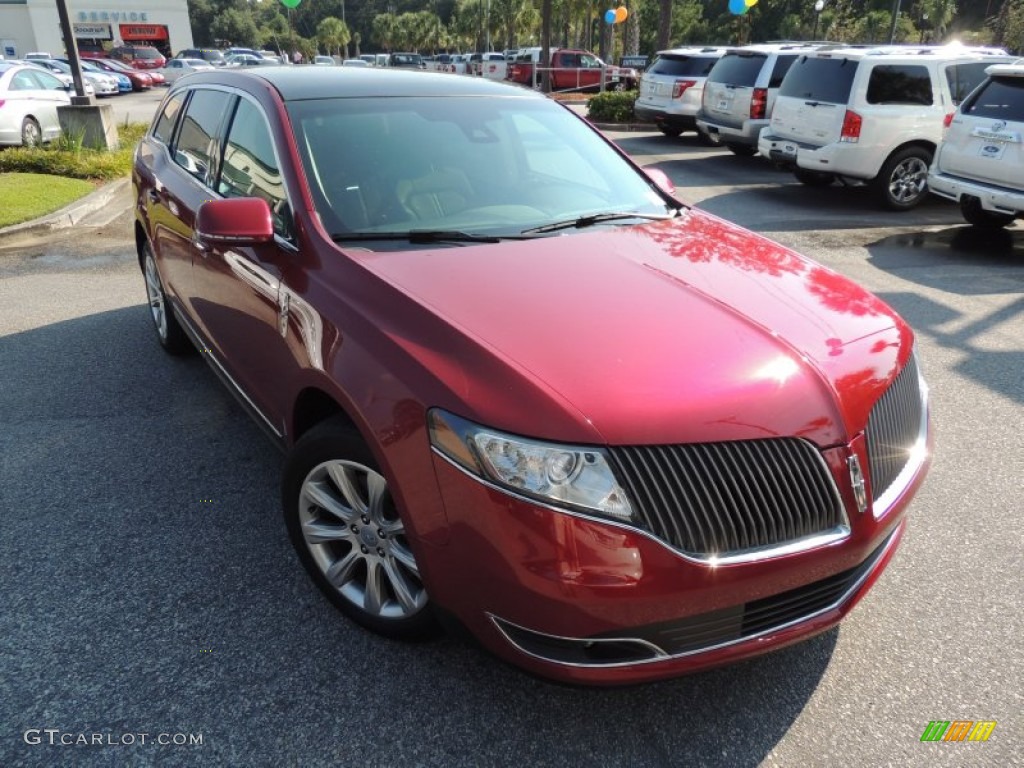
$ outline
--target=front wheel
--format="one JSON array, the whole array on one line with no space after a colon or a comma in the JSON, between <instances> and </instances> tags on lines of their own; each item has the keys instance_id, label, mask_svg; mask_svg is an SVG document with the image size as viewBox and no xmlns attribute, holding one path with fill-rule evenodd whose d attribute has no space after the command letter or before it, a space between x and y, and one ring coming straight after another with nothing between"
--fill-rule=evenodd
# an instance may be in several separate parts
<instances>
[{"instance_id":1,"label":"front wheel","mask_svg":"<svg viewBox=\"0 0 1024 768\"><path fill-rule=\"evenodd\" d=\"M332 419L317 426L300 439L286 462L282 487L284 516L290 539L309 575L331 602L356 623L385 636L398 639L421 639L437 634L438 626L401 518L386 480L359 434L347 425Z\"/></svg>"},{"instance_id":2,"label":"front wheel","mask_svg":"<svg viewBox=\"0 0 1024 768\"><path fill-rule=\"evenodd\" d=\"M889 210L902 211L910 210L918 205L927 194L927 174L934 153L923 147L911 146L894 153L886 162L872 184L880 203Z\"/></svg>"},{"instance_id":3,"label":"front wheel","mask_svg":"<svg viewBox=\"0 0 1024 768\"><path fill-rule=\"evenodd\" d=\"M1011 215L985 210L977 198L969 196L963 196L960 201L961 212L965 220L973 226L981 228L996 229L1005 227L1013 223L1015 217Z\"/></svg>"}]
</instances>

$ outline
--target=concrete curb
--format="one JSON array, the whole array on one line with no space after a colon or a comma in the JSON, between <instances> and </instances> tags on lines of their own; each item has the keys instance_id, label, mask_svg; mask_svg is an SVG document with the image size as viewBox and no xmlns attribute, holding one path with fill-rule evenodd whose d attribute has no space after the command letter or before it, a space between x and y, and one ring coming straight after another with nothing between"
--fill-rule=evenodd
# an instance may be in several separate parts
<instances>
[{"instance_id":1,"label":"concrete curb","mask_svg":"<svg viewBox=\"0 0 1024 768\"><path fill-rule=\"evenodd\" d=\"M130 179L126 177L105 184L81 198L59 210L36 219L2 228L0 228L0 238L10 235L27 233L45 229L61 229L74 226L86 216L102 209L120 192L130 184Z\"/></svg>"}]
</instances>

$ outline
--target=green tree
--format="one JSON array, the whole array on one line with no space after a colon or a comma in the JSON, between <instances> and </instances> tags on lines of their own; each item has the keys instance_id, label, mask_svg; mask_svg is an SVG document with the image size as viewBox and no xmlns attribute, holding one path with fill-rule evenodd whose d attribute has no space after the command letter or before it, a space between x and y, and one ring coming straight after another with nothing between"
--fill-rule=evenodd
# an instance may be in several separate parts
<instances>
[{"instance_id":1,"label":"green tree","mask_svg":"<svg viewBox=\"0 0 1024 768\"><path fill-rule=\"evenodd\" d=\"M328 16L321 20L316 29L317 40L325 46L328 55L332 55L332 50L341 55L343 46L345 48L344 57L347 58L347 47L351 37L348 27L344 22L334 16Z\"/></svg>"},{"instance_id":2,"label":"green tree","mask_svg":"<svg viewBox=\"0 0 1024 768\"><path fill-rule=\"evenodd\" d=\"M258 45L258 30L251 14L234 8L227 8L218 14L210 26L211 33L216 40L229 41L231 45L251 47Z\"/></svg>"}]
</instances>

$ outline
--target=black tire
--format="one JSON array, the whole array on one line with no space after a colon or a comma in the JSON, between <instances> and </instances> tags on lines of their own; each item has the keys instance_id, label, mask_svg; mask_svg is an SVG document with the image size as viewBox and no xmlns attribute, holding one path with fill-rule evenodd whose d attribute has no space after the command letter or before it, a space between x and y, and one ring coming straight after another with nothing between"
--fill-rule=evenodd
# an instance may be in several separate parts
<instances>
[{"instance_id":1,"label":"black tire","mask_svg":"<svg viewBox=\"0 0 1024 768\"><path fill-rule=\"evenodd\" d=\"M733 154L743 157L749 157L757 154L758 150L757 148L749 145L726 142L725 145Z\"/></svg>"},{"instance_id":2,"label":"black tire","mask_svg":"<svg viewBox=\"0 0 1024 768\"><path fill-rule=\"evenodd\" d=\"M282 481L282 506L289 537L305 569L319 589L344 614L363 627L387 637L404 640L421 640L436 636L441 631L419 575L403 522L375 460L359 433L339 419L330 419L313 428L300 439L287 458Z\"/></svg>"},{"instance_id":3,"label":"black tire","mask_svg":"<svg viewBox=\"0 0 1024 768\"><path fill-rule=\"evenodd\" d=\"M801 183L807 186L814 187L823 187L831 185L835 180L835 175L830 173L814 171L798 167L793 169L794 177Z\"/></svg>"},{"instance_id":4,"label":"black tire","mask_svg":"<svg viewBox=\"0 0 1024 768\"><path fill-rule=\"evenodd\" d=\"M910 146L893 153L886 161L877 177L870 184L883 208L896 211L905 211L916 207L927 195L927 173L933 157L933 152L922 146Z\"/></svg>"},{"instance_id":5,"label":"black tire","mask_svg":"<svg viewBox=\"0 0 1024 768\"><path fill-rule=\"evenodd\" d=\"M722 146L722 140L717 135L713 136L698 129L695 131L699 142L705 146Z\"/></svg>"},{"instance_id":6,"label":"black tire","mask_svg":"<svg viewBox=\"0 0 1024 768\"><path fill-rule=\"evenodd\" d=\"M673 128L662 126L658 126L659 131L666 136L671 138L675 138L679 137L683 133L682 129L677 128Z\"/></svg>"},{"instance_id":7,"label":"black tire","mask_svg":"<svg viewBox=\"0 0 1024 768\"><path fill-rule=\"evenodd\" d=\"M165 351L173 355L181 355L193 352L194 348L190 340L175 316L166 296L150 245L147 241L143 247L142 266L151 318L159 342Z\"/></svg>"},{"instance_id":8,"label":"black tire","mask_svg":"<svg viewBox=\"0 0 1024 768\"><path fill-rule=\"evenodd\" d=\"M23 118L21 129L21 135L22 145L26 147L34 147L42 144L42 135L41 128L37 120L30 116Z\"/></svg>"},{"instance_id":9,"label":"black tire","mask_svg":"<svg viewBox=\"0 0 1024 768\"><path fill-rule=\"evenodd\" d=\"M972 226L988 229L998 229L1008 226L1013 223L1015 216L1008 214L1003 214L982 209L980 202L976 197L965 196L960 199L960 206L963 217Z\"/></svg>"}]
</instances>

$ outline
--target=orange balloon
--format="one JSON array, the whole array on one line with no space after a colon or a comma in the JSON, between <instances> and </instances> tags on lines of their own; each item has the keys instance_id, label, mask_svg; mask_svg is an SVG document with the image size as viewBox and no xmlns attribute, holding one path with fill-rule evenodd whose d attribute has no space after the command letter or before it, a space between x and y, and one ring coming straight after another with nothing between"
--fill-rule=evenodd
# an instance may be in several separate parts
<instances>
[{"instance_id":1,"label":"orange balloon","mask_svg":"<svg viewBox=\"0 0 1024 768\"><path fill-rule=\"evenodd\" d=\"M627 19L628 15L628 11L626 7L620 5L615 11L615 17L616 23L622 23Z\"/></svg>"}]
</instances>

